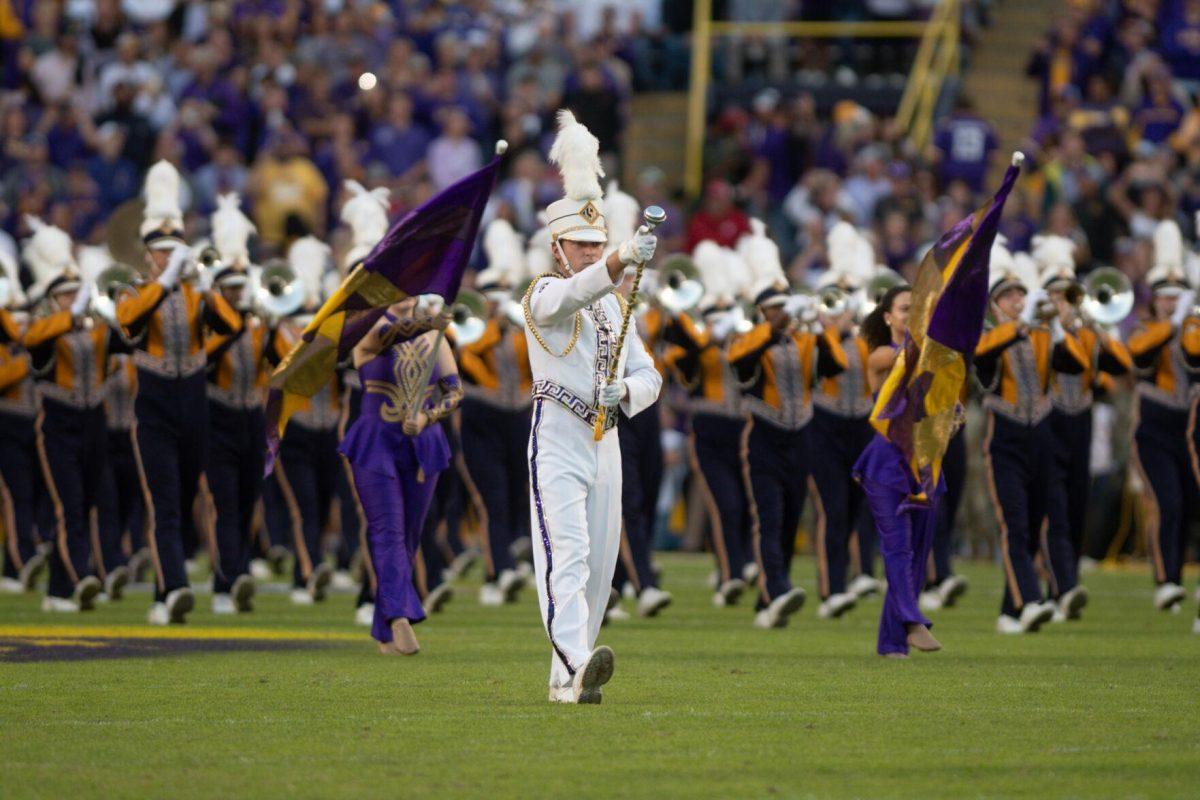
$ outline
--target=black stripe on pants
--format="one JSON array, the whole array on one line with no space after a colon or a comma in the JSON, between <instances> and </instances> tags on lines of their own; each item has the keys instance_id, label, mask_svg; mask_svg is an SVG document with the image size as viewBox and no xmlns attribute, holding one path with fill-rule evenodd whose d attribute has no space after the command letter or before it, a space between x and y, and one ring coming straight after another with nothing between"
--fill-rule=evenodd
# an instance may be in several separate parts
<instances>
[{"instance_id":1,"label":"black stripe on pants","mask_svg":"<svg viewBox=\"0 0 1200 800\"><path fill-rule=\"evenodd\" d=\"M631 419L623 413L619 414L618 431L622 464L622 500L623 534L622 560L632 562L624 565L638 592L658 585L652 567L653 530L657 512L657 502L663 474L663 456L659 407L656 402Z\"/></svg>"},{"instance_id":2,"label":"black stripe on pants","mask_svg":"<svg viewBox=\"0 0 1200 800\"><path fill-rule=\"evenodd\" d=\"M0 413L0 494L0 508L5 516L1 521L5 530L3 554L3 576L16 579L23 564L35 554L37 546L35 527L36 510L39 497L43 494L41 471L36 445L35 419L29 417Z\"/></svg>"},{"instance_id":3,"label":"black stripe on pants","mask_svg":"<svg viewBox=\"0 0 1200 800\"><path fill-rule=\"evenodd\" d=\"M814 407L812 421L808 427L809 447L815 456L811 461L811 471L823 522L818 531L817 554L820 583L819 590L822 599L845 592L849 565L851 532L857 525L861 531L860 519L864 505L863 492L851 475L854 464L874 434L866 419L845 417ZM874 539L873 535L860 545L860 559L869 563ZM868 527L873 531L873 518Z\"/></svg>"},{"instance_id":4,"label":"black stripe on pants","mask_svg":"<svg viewBox=\"0 0 1200 800\"><path fill-rule=\"evenodd\" d=\"M1048 523L1047 537L1051 568L1054 576L1053 587L1055 599L1078 585L1078 562L1083 542L1087 504L1090 485L1090 454L1092 435L1092 414L1090 408L1075 414L1067 414L1056 410L1051 413L1050 423L1054 439L1054 475L1051 485L1047 508Z\"/></svg>"},{"instance_id":5,"label":"black stripe on pants","mask_svg":"<svg viewBox=\"0 0 1200 800\"><path fill-rule=\"evenodd\" d=\"M1134 438L1136 459L1144 478L1148 498L1153 505L1153 514L1146 527L1146 538L1157 583L1182 583L1182 572L1187 526L1200 506L1186 439L1188 412L1169 408L1142 397L1139 404L1139 419Z\"/></svg>"},{"instance_id":6,"label":"black stripe on pants","mask_svg":"<svg viewBox=\"0 0 1200 800\"><path fill-rule=\"evenodd\" d=\"M153 522L150 544L157 574L156 601L162 601L169 592L188 585L185 563L184 531L186 523L189 527L200 477L207 459L208 435L208 416L205 375L201 372L187 378L164 378L144 370L139 370L135 411L137 425L134 433L143 485L148 492Z\"/></svg>"},{"instance_id":7,"label":"black stripe on pants","mask_svg":"<svg viewBox=\"0 0 1200 800\"><path fill-rule=\"evenodd\" d=\"M1048 419L1032 426L1014 422L989 411L989 425L985 454L990 492L1000 531L1000 549L1005 571L1005 590L1000 613L1016 617L1026 603L1043 601L1035 560L1041 545L1041 533L1045 519L1048 488L1051 475L1052 438Z\"/></svg>"},{"instance_id":8,"label":"black stripe on pants","mask_svg":"<svg viewBox=\"0 0 1200 800\"><path fill-rule=\"evenodd\" d=\"M57 597L70 597L77 582L92 572L92 557L100 559L99 542L92 539L91 511L100 501L103 479L107 471L107 448L104 409L101 405L90 409L77 409L44 399L42 412L38 421L38 447L44 475L54 508L57 528L56 545L51 554L48 594Z\"/></svg>"},{"instance_id":9,"label":"black stripe on pants","mask_svg":"<svg viewBox=\"0 0 1200 800\"><path fill-rule=\"evenodd\" d=\"M210 426L211 438L206 476L215 511L215 527L218 561L214 569L213 593L229 593L234 580L248 571L254 510L263 484L265 425L263 411L257 408L246 410L232 409L210 401Z\"/></svg>"},{"instance_id":10,"label":"black stripe on pants","mask_svg":"<svg viewBox=\"0 0 1200 800\"><path fill-rule=\"evenodd\" d=\"M463 402L461 414L461 450L469 476L478 493L486 514L486 521L481 519L490 570L487 579L492 582L500 572L515 567L510 548L515 541L530 534L528 489L529 485L527 451L530 428L530 414L528 410L514 412L496 408L472 398Z\"/></svg>"},{"instance_id":11,"label":"black stripe on pants","mask_svg":"<svg viewBox=\"0 0 1200 800\"><path fill-rule=\"evenodd\" d=\"M279 448L279 458L275 470L290 518L295 547L294 586L305 587L312 570L322 562L321 534L329 514L336 485L337 473L341 470L340 455L337 451L337 434L335 430L312 430L293 422L288 428Z\"/></svg>"},{"instance_id":12,"label":"black stripe on pants","mask_svg":"<svg viewBox=\"0 0 1200 800\"><path fill-rule=\"evenodd\" d=\"M741 577L745 566L751 559L750 524L745 482L743 474L742 439L747 423L746 419L696 413L692 420L691 454L693 475L701 481L701 490L706 496L712 544L722 582Z\"/></svg>"},{"instance_id":13,"label":"black stripe on pants","mask_svg":"<svg viewBox=\"0 0 1200 800\"><path fill-rule=\"evenodd\" d=\"M791 590L790 571L799 523L807 493L808 469L808 427L790 432L755 417L747 434L746 465L747 492L754 535L756 558L760 567L758 609L764 608L773 600Z\"/></svg>"}]
</instances>

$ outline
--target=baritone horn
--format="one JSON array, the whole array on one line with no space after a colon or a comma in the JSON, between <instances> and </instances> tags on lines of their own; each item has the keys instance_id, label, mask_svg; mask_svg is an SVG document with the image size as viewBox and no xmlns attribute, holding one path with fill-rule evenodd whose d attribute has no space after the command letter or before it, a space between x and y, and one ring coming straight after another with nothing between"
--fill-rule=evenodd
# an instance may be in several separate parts
<instances>
[{"instance_id":1,"label":"baritone horn","mask_svg":"<svg viewBox=\"0 0 1200 800\"><path fill-rule=\"evenodd\" d=\"M478 292L470 289L462 289L450 307L451 321L448 327L454 338L454 344L459 347L471 344L479 340L485 332L487 321L487 306L485 297Z\"/></svg>"},{"instance_id":2,"label":"baritone horn","mask_svg":"<svg viewBox=\"0 0 1200 800\"><path fill-rule=\"evenodd\" d=\"M1082 292L1079 307L1085 319L1103 326L1115 325L1127 318L1134 308L1135 299L1131 281L1125 274L1113 267L1100 267L1086 276L1081 287Z\"/></svg>"},{"instance_id":3,"label":"baritone horn","mask_svg":"<svg viewBox=\"0 0 1200 800\"><path fill-rule=\"evenodd\" d=\"M94 290L91 296L89 311L103 319L111 325L116 326L116 309L118 304L136 292L136 288L143 278L134 268L122 263L114 263L96 276Z\"/></svg>"},{"instance_id":4,"label":"baritone horn","mask_svg":"<svg viewBox=\"0 0 1200 800\"><path fill-rule=\"evenodd\" d=\"M305 288L292 268L283 259L275 259L263 266L259 278L259 285L255 292L254 305L260 316L273 322L292 315L299 311L304 305L306 293Z\"/></svg>"},{"instance_id":5,"label":"baritone horn","mask_svg":"<svg viewBox=\"0 0 1200 800\"><path fill-rule=\"evenodd\" d=\"M674 316L690 311L696 307L704 296L705 288L698 269L690 258L682 254L669 256L659 270L659 287L656 294L657 301L668 313Z\"/></svg>"}]
</instances>

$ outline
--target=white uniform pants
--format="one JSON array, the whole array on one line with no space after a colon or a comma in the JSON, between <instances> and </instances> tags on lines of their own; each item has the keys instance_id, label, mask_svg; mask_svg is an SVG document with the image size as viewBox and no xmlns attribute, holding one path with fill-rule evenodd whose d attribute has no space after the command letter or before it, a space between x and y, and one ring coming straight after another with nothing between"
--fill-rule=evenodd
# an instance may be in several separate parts
<instances>
[{"instance_id":1,"label":"white uniform pants","mask_svg":"<svg viewBox=\"0 0 1200 800\"><path fill-rule=\"evenodd\" d=\"M555 402L535 398L529 448L531 514L536 587L542 616L552 647L550 688L570 686L574 672L584 664L594 647L606 610L620 545L622 472L617 429L607 431L601 442L594 442L592 427Z\"/></svg>"}]
</instances>

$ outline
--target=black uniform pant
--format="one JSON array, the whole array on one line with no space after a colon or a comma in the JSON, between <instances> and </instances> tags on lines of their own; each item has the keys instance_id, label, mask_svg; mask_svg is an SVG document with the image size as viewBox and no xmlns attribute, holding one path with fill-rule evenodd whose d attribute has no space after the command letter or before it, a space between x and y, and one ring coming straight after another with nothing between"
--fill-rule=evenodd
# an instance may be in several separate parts
<instances>
[{"instance_id":1,"label":"black uniform pant","mask_svg":"<svg viewBox=\"0 0 1200 800\"><path fill-rule=\"evenodd\" d=\"M1041 602L1043 598L1035 562L1039 549L1046 558L1042 535L1045 520L1049 485L1052 475L1052 436L1048 419L1031 426L1012 421L989 411L988 436L984 447L990 492L999 525L1001 554L1005 572L1005 588L1001 614L1017 616L1026 603Z\"/></svg>"},{"instance_id":2,"label":"black uniform pant","mask_svg":"<svg viewBox=\"0 0 1200 800\"><path fill-rule=\"evenodd\" d=\"M809 428L789 431L755 417L749 430L746 463L747 490L756 559L760 568L758 609L765 608L770 602L791 590L790 571L798 528L807 492Z\"/></svg>"},{"instance_id":3,"label":"black uniform pant","mask_svg":"<svg viewBox=\"0 0 1200 800\"><path fill-rule=\"evenodd\" d=\"M336 430L316 430L307 428L293 421L288 427L279 449L279 455L274 471L289 517L295 554L294 586L304 588L314 568L322 562L321 535L331 508L338 472L342 469Z\"/></svg>"},{"instance_id":4,"label":"black uniform pant","mask_svg":"<svg viewBox=\"0 0 1200 800\"><path fill-rule=\"evenodd\" d=\"M1146 528L1147 543L1157 583L1181 583L1188 524L1200 508L1200 502L1187 444L1188 412L1167 407L1142 397L1139 401L1139 420L1134 439L1135 446L1134 455L1143 475L1148 499L1153 507Z\"/></svg>"},{"instance_id":5,"label":"black uniform pant","mask_svg":"<svg viewBox=\"0 0 1200 800\"><path fill-rule=\"evenodd\" d=\"M631 581L637 592L658 585L652 563L653 538L658 496L663 476L663 456L659 408L657 402L631 419L619 412L618 431L622 464L622 502L623 530L618 571L619 575L614 575L614 586L622 586L625 580Z\"/></svg>"},{"instance_id":6,"label":"black uniform pant","mask_svg":"<svg viewBox=\"0 0 1200 800\"><path fill-rule=\"evenodd\" d=\"M931 551L930 568L927 573L927 585L935 586L953 575L952 562L956 536L955 522L962 499L967 475L967 458L964 428L960 427L948 444L942 463L942 472L945 482L945 493L938 505L937 522Z\"/></svg>"},{"instance_id":7,"label":"black uniform pant","mask_svg":"<svg viewBox=\"0 0 1200 800\"><path fill-rule=\"evenodd\" d=\"M339 509L341 538L337 552L337 569L342 570L349 570L366 534L366 518L354 488L352 471L348 462L343 458L337 478L335 491L339 502ZM348 401L349 405L348 413L340 428L339 440L357 419L361 406L362 393L360 389L350 388Z\"/></svg>"},{"instance_id":8,"label":"black uniform pant","mask_svg":"<svg viewBox=\"0 0 1200 800\"><path fill-rule=\"evenodd\" d=\"M855 528L874 530L874 519L861 520L865 507L862 490L851 475L853 466L875 433L866 418L844 417L815 407L813 419L808 427L810 452L818 456L811 460L811 471L823 522L817 529L816 548L821 599L845 592L850 561L850 547L852 532ZM870 536L866 541L859 541L859 563L870 564L874 537Z\"/></svg>"},{"instance_id":9,"label":"black uniform pant","mask_svg":"<svg viewBox=\"0 0 1200 800\"><path fill-rule=\"evenodd\" d=\"M262 408L234 409L210 401L210 443L206 476L215 514L215 527L218 562L214 567L214 593L229 593L234 580L248 571L254 511L260 495L263 481L265 424Z\"/></svg>"},{"instance_id":10,"label":"black uniform pant","mask_svg":"<svg viewBox=\"0 0 1200 800\"><path fill-rule=\"evenodd\" d=\"M200 477L207 461L208 435L208 412L206 400L206 379L203 371L187 378L166 378L139 369L135 414L137 419L136 443L140 461L141 478L149 493L153 523L150 547L156 570L157 585L156 600L161 602L169 592L188 585L185 563L185 530L194 529L191 520Z\"/></svg>"},{"instance_id":11,"label":"black uniform pant","mask_svg":"<svg viewBox=\"0 0 1200 800\"><path fill-rule=\"evenodd\" d=\"M529 534L529 488L527 452L530 427L530 414L528 410L514 411L503 410L474 399L463 401L461 413L461 449L469 476L477 491L486 519L481 519L486 551L487 579L492 582L501 571L513 568L514 562L510 548L515 541Z\"/></svg>"},{"instance_id":12,"label":"black uniform pant","mask_svg":"<svg viewBox=\"0 0 1200 800\"><path fill-rule=\"evenodd\" d=\"M38 423L38 445L42 469L54 510L56 533L56 545L50 558L49 595L69 598L77 581L93 572L93 559L102 578L104 574L101 556L104 547L103 542L120 536L107 526L93 537L92 511L99 508L104 484L103 478L107 471L107 447L104 408L99 405L90 409L78 409L45 399Z\"/></svg>"},{"instance_id":13,"label":"black uniform pant","mask_svg":"<svg viewBox=\"0 0 1200 800\"><path fill-rule=\"evenodd\" d=\"M1092 434L1092 416L1090 408L1074 415L1055 410L1050 415L1054 453L1053 465L1054 473L1051 483L1047 509L1048 520L1047 535L1051 572L1051 595L1056 598L1074 588L1078 583L1078 561L1082 550L1090 482L1090 453Z\"/></svg>"},{"instance_id":14,"label":"black uniform pant","mask_svg":"<svg viewBox=\"0 0 1200 800\"><path fill-rule=\"evenodd\" d=\"M711 414L695 414L692 419L692 434L689 441L691 468L705 498L713 547L722 583L742 576L743 569L750 559L749 523L744 470L745 460L743 435L748 423L744 418L734 418Z\"/></svg>"},{"instance_id":15,"label":"black uniform pant","mask_svg":"<svg viewBox=\"0 0 1200 800\"><path fill-rule=\"evenodd\" d=\"M0 413L0 511L4 530L3 577L16 578L25 562L35 554L39 538L35 530L36 510L43 486L36 444L35 421L32 417L4 413Z\"/></svg>"},{"instance_id":16,"label":"black uniform pant","mask_svg":"<svg viewBox=\"0 0 1200 800\"><path fill-rule=\"evenodd\" d=\"M126 555L136 552L146 545L146 519L142 486L139 476L133 438L129 430L110 429L107 434L109 474L105 505L101 513L111 515L122 544L118 551L122 564ZM110 568L109 554L105 554L105 568ZM127 549L122 542L127 534L129 538Z\"/></svg>"}]
</instances>

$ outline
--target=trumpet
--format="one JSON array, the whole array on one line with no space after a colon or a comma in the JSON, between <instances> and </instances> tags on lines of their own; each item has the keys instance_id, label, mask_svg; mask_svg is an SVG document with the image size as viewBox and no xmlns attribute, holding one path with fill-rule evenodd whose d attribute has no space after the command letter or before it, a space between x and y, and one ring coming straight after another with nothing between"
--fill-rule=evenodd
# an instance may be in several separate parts
<instances>
[{"instance_id":1,"label":"trumpet","mask_svg":"<svg viewBox=\"0 0 1200 800\"><path fill-rule=\"evenodd\" d=\"M656 300L668 313L674 316L690 311L696 307L704 296L705 288L698 270L690 258L681 253L668 258L659 270L659 287L655 294Z\"/></svg>"},{"instance_id":2,"label":"trumpet","mask_svg":"<svg viewBox=\"0 0 1200 800\"><path fill-rule=\"evenodd\" d=\"M305 288L293 269L283 259L276 259L263 266L259 278L259 285L254 294L253 307L257 314L267 320L274 322L293 315L303 307L305 300Z\"/></svg>"},{"instance_id":3,"label":"trumpet","mask_svg":"<svg viewBox=\"0 0 1200 800\"><path fill-rule=\"evenodd\" d=\"M830 317L838 317L845 313L850 305L850 295L839 286L831 285L818 290L816 297L818 306L817 311Z\"/></svg>"},{"instance_id":4,"label":"trumpet","mask_svg":"<svg viewBox=\"0 0 1200 800\"><path fill-rule=\"evenodd\" d=\"M450 307L451 320L449 327L454 337L454 344L459 347L471 344L480 339L485 331L487 323L487 306L485 296L471 289L461 289Z\"/></svg>"},{"instance_id":5,"label":"trumpet","mask_svg":"<svg viewBox=\"0 0 1200 800\"><path fill-rule=\"evenodd\" d=\"M1080 300L1078 304L1081 314L1085 320L1104 326L1115 325L1127 318L1134 308L1135 299L1131 281L1125 274L1112 267L1101 267L1088 274L1080 287Z\"/></svg>"},{"instance_id":6,"label":"trumpet","mask_svg":"<svg viewBox=\"0 0 1200 800\"><path fill-rule=\"evenodd\" d=\"M89 302L89 313L99 317L112 326L117 326L116 309L118 303L134 293L138 284L142 282L141 275L133 268L123 263L114 263L96 276Z\"/></svg>"}]
</instances>

